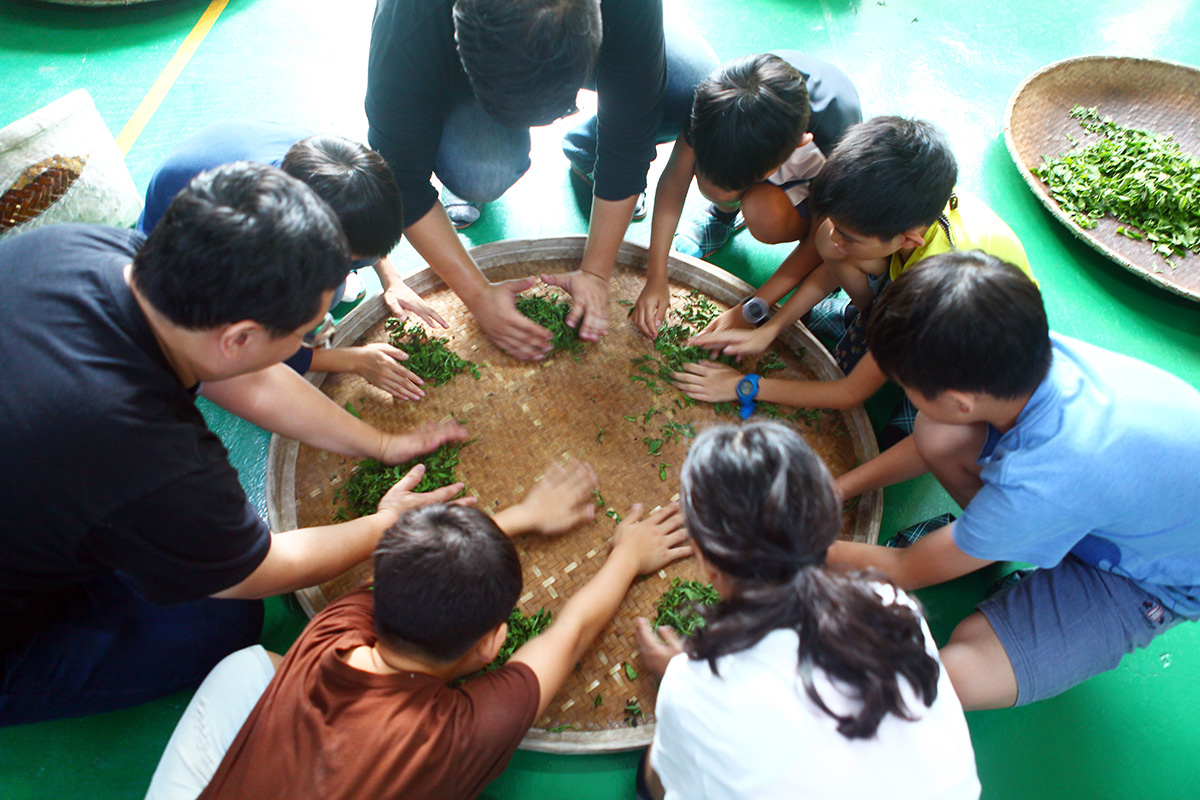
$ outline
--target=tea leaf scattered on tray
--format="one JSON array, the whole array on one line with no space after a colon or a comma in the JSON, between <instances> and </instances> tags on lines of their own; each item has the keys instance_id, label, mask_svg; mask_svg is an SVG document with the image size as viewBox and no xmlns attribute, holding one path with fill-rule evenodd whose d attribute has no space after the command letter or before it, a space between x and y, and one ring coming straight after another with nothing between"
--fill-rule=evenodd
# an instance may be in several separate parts
<instances>
[{"instance_id":1,"label":"tea leaf scattered on tray","mask_svg":"<svg viewBox=\"0 0 1200 800\"><path fill-rule=\"evenodd\" d=\"M598 693L598 694L594 696L592 704L593 708L597 708L603 704L603 695Z\"/></svg>"},{"instance_id":2,"label":"tea leaf scattered on tray","mask_svg":"<svg viewBox=\"0 0 1200 800\"><path fill-rule=\"evenodd\" d=\"M644 716L643 712L636 698L631 698L624 708L626 724L632 727L636 727Z\"/></svg>"},{"instance_id":3,"label":"tea leaf scattered on tray","mask_svg":"<svg viewBox=\"0 0 1200 800\"><path fill-rule=\"evenodd\" d=\"M553 613L542 607L532 615L523 614L518 608L514 608L508 619L508 630L506 638L495 659L486 667L486 671L492 671L504 665L516 650L528 641L543 632L552 622Z\"/></svg>"},{"instance_id":4,"label":"tea leaf scattered on tray","mask_svg":"<svg viewBox=\"0 0 1200 800\"><path fill-rule=\"evenodd\" d=\"M667 477L667 470L670 465L666 463L661 463L659 467L659 475L660 481L666 481Z\"/></svg>"},{"instance_id":5,"label":"tea leaf scattered on tray","mask_svg":"<svg viewBox=\"0 0 1200 800\"><path fill-rule=\"evenodd\" d=\"M638 678L638 674L635 668L629 663L625 661L624 666L624 670L629 680L635 680Z\"/></svg>"},{"instance_id":6,"label":"tea leaf scattered on tray","mask_svg":"<svg viewBox=\"0 0 1200 800\"><path fill-rule=\"evenodd\" d=\"M710 584L697 581L683 580L677 577L672 582L668 589L660 598L656 606L656 616L652 623L654 629L664 625L671 627L682 636L688 636L705 623L698 610L700 605L711 605L720 601L720 596Z\"/></svg>"},{"instance_id":7,"label":"tea leaf scattered on tray","mask_svg":"<svg viewBox=\"0 0 1200 800\"><path fill-rule=\"evenodd\" d=\"M478 367L475 363L462 358L446 348L447 338L430 337L423 327L416 323L389 318L385 324L391 344L405 351L409 358L403 362L405 367L435 386L443 386L459 374L470 371L476 379L480 378Z\"/></svg>"}]
</instances>

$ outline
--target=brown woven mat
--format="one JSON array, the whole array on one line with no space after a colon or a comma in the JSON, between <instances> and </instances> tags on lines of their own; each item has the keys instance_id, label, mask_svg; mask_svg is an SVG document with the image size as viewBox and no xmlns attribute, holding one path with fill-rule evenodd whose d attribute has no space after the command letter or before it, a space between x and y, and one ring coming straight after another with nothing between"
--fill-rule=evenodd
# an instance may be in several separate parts
<instances>
[{"instance_id":1,"label":"brown woven mat","mask_svg":"<svg viewBox=\"0 0 1200 800\"><path fill-rule=\"evenodd\" d=\"M456 418L465 423L475 440L461 451L458 475L484 509L495 510L519 501L549 461L573 457L590 463L598 473L606 510L624 514L635 501L651 509L675 499L686 442L668 442L653 456L644 439L662 438L661 425L670 420L702 426L736 419L718 416L710 404L687 405L673 387L656 396L643 384L628 380L636 371L629 359L653 349L625 319L629 306L644 285L644 272L619 266L612 283L610 332L600 344L587 346L577 360L562 352L541 363L516 362L490 345L458 299L444 287L424 295L449 324L450 349L480 365L481 379L462 374L443 387L431 388L420 403L400 402L354 375L329 376L320 387L340 406L350 402L364 419L385 430L406 430L429 420ZM584 657L536 727L548 729L566 725L580 731L609 731L615 734L626 727L625 704L636 698L649 721L653 718L654 685L639 661L633 631L636 616L653 616L655 604L673 577L699 578L694 562L688 559L634 585L614 621L602 633L594 650ZM524 587L519 606L528 613L544 607L555 611L601 567L616 522L601 511L594 522L556 539L525 537L515 541L522 558ZM303 526L330 524L335 512L334 494L355 466L353 460L300 445L295 458L296 525ZM840 412L823 412L818 419L795 425L837 475L853 467L859 457L846 419ZM366 563L304 594L314 611L368 579L370 565ZM575 269L578 262L520 262L489 270L490 279ZM878 510L863 511L864 505L847 512L843 537L874 541ZM826 356L780 351L789 377L815 377L803 360ZM380 315L359 341L384 341L383 319ZM622 665L631 663L640 675L631 681ZM675 284L672 292L683 296L688 288Z\"/></svg>"},{"instance_id":2,"label":"brown woven mat","mask_svg":"<svg viewBox=\"0 0 1200 800\"><path fill-rule=\"evenodd\" d=\"M1070 137L1082 142L1090 138L1068 114L1074 106L1097 107L1102 116L1110 117L1118 124L1173 134L1184 151L1200 157L1200 70L1186 65L1147 59L1100 56L1089 56L1055 63L1029 77L1015 92L1007 109L1005 134L1008 148L1024 179L1047 208L1080 239L1114 261L1151 282L1177 294L1200 300L1200 254L1173 259L1174 269L1152 251L1149 244L1116 234L1117 221L1111 217L1102 218L1094 229L1084 230L1063 212L1031 170L1042 165L1042 155L1053 159L1074 148Z\"/></svg>"}]
</instances>

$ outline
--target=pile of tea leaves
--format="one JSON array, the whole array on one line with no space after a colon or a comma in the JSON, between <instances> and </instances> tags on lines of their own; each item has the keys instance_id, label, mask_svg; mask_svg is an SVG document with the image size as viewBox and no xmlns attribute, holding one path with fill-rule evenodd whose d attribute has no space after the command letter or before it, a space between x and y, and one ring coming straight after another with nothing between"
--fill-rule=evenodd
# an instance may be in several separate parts
<instances>
[{"instance_id":1,"label":"pile of tea leaves","mask_svg":"<svg viewBox=\"0 0 1200 800\"><path fill-rule=\"evenodd\" d=\"M425 464L425 473L413 491L418 493L432 491L456 482L455 470L459 462L459 451L470 442L453 442L443 444L431 453L394 466L387 466L374 459L366 459L358 464L349 480L335 492L334 503L345 503L338 507L334 516L336 522L374 514L383 495L418 463Z\"/></svg>"},{"instance_id":2,"label":"pile of tea leaves","mask_svg":"<svg viewBox=\"0 0 1200 800\"><path fill-rule=\"evenodd\" d=\"M543 607L531 615L523 614L518 608L514 608L509 616L507 636L495 659L487 666L485 671L492 671L504 665L514 652L531 639L543 632L552 623L553 613Z\"/></svg>"},{"instance_id":3,"label":"pile of tea leaves","mask_svg":"<svg viewBox=\"0 0 1200 800\"><path fill-rule=\"evenodd\" d=\"M654 354L640 355L630 360L636 370L630 377L631 381L643 383L653 394L660 394L670 385L671 373L681 371L687 363L710 360L711 351L701 346L688 346L684 343L705 328L720 312L719 308L707 297L694 289L685 296L680 307L671 311L667 321L661 325L654 341ZM736 362L731 356L721 356L718 361L732 366Z\"/></svg>"},{"instance_id":4,"label":"pile of tea leaves","mask_svg":"<svg viewBox=\"0 0 1200 800\"><path fill-rule=\"evenodd\" d=\"M717 604L720 600L720 596L711 584L675 577L668 589L660 598L656 606L656 616L652 623L655 628L665 625L671 627L681 636L688 636L704 625L704 620L699 611L700 606Z\"/></svg>"},{"instance_id":5,"label":"pile of tea leaves","mask_svg":"<svg viewBox=\"0 0 1200 800\"><path fill-rule=\"evenodd\" d=\"M1200 251L1200 158L1184 152L1171 135L1123 126L1099 114L1097 109L1077 106L1070 113L1086 131L1101 138L1052 160L1043 157L1044 165L1033 170L1065 212L1082 227L1091 230L1102 216L1111 215L1121 224L1115 232L1132 239L1144 240L1173 267L1170 258Z\"/></svg>"},{"instance_id":6,"label":"pile of tea leaves","mask_svg":"<svg viewBox=\"0 0 1200 800\"><path fill-rule=\"evenodd\" d=\"M585 341L578 338L577 330L567 325L566 320L572 305L561 297L536 294L518 296L515 302L517 310L526 317L550 331L553 337L551 354L564 350L572 354L577 354L583 349Z\"/></svg>"},{"instance_id":7,"label":"pile of tea leaves","mask_svg":"<svg viewBox=\"0 0 1200 800\"><path fill-rule=\"evenodd\" d=\"M408 359L402 363L408 369L435 386L444 385L463 372L471 372L476 380L480 378L478 367L474 362L464 359L447 349L448 338L430 337L421 324L389 318L385 324L390 345L406 351Z\"/></svg>"}]
</instances>

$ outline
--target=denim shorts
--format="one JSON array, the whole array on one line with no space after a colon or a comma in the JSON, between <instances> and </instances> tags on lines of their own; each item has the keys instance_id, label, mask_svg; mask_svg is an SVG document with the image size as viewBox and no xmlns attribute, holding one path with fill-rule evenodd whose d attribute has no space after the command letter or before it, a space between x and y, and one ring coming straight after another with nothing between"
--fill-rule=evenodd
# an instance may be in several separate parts
<instances>
[{"instance_id":1,"label":"denim shorts","mask_svg":"<svg viewBox=\"0 0 1200 800\"><path fill-rule=\"evenodd\" d=\"M978 605L1004 647L1016 675L1018 689L1017 706L1055 696L1097 674L1115 668L1125 654L1147 646L1155 637L1187 618L1170 611L1160 600L1127 578L1094 568L1070 555L1056 567L1038 570L1012 587L993 596Z\"/></svg>"}]
</instances>

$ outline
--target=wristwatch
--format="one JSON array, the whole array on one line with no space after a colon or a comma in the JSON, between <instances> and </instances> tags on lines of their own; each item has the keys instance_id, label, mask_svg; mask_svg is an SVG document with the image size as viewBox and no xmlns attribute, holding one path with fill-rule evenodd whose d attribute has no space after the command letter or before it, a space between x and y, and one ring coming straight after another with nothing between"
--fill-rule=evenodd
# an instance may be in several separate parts
<instances>
[{"instance_id":1,"label":"wristwatch","mask_svg":"<svg viewBox=\"0 0 1200 800\"><path fill-rule=\"evenodd\" d=\"M766 300L760 297L752 295L744 299L741 303L742 315L744 320L753 326L758 327L765 323L770 317L770 305Z\"/></svg>"},{"instance_id":2,"label":"wristwatch","mask_svg":"<svg viewBox=\"0 0 1200 800\"><path fill-rule=\"evenodd\" d=\"M759 374L748 374L741 378L736 385L736 392L740 405L739 415L741 419L746 420L753 414L756 408L755 399L758 395L760 378Z\"/></svg>"}]
</instances>

